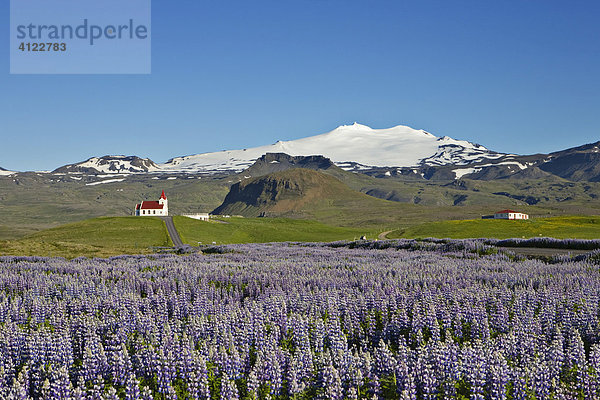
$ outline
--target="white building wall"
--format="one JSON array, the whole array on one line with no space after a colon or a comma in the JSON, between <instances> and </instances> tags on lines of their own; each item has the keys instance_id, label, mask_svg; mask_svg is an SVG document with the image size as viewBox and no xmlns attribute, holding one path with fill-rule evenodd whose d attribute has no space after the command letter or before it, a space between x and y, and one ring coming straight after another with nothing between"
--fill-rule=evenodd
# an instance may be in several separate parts
<instances>
[{"instance_id":1,"label":"white building wall","mask_svg":"<svg viewBox=\"0 0 600 400\"><path fill-rule=\"evenodd\" d=\"M163 209L161 210L162 214L160 215L164 216L168 216L168 199L161 199L163 198L159 199L159 204L161 204L163 205Z\"/></svg>"},{"instance_id":2,"label":"white building wall","mask_svg":"<svg viewBox=\"0 0 600 400\"><path fill-rule=\"evenodd\" d=\"M208 213L198 213L194 214L182 214L182 216L199 220L204 221L208 221L210 217Z\"/></svg>"},{"instance_id":3,"label":"white building wall","mask_svg":"<svg viewBox=\"0 0 600 400\"><path fill-rule=\"evenodd\" d=\"M168 216L168 209L142 209L140 210L136 210L136 216Z\"/></svg>"},{"instance_id":4,"label":"white building wall","mask_svg":"<svg viewBox=\"0 0 600 400\"><path fill-rule=\"evenodd\" d=\"M529 215L522 213L497 213L495 214L494 215L494 219L499 219L518 220L525 220L529 219Z\"/></svg>"}]
</instances>

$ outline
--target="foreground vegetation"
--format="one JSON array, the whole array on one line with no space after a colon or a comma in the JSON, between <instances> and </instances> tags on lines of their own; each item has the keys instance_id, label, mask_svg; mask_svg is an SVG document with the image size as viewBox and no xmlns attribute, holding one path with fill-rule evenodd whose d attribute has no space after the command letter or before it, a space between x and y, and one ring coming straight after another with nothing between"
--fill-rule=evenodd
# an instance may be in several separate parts
<instances>
[{"instance_id":1,"label":"foreground vegetation","mask_svg":"<svg viewBox=\"0 0 600 400\"><path fill-rule=\"evenodd\" d=\"M425 223L393 231L386 236L390 238L423 238L430 237L459 239L464 238L519 238L523 237L528 238L541 236L559 238L600 239L600 216L563 216L561 217L541 218L519 221L485 219L471 220L450 220Z\"/></svg>"},{"instance_id":2,"label":"foreground vegetation","mask_svg":"<svg viewBox=\"0 0 600 400\"><path fill-rule=\"evenodd\" d=\"M486 255L490 249L480 241L434 243L407 240L395 242L359 242L361 249L342 243L297 246L288 244L236 245L219 248L221 254L177 256L173 255L123 256L107 259L77 259L70 261L46 258L0 257L0 399L65 399L220 400L397 399L594 399L600 397L600 275L597 254L567 261L522 260L502 253Z\"/></svg>"}]
</instances>

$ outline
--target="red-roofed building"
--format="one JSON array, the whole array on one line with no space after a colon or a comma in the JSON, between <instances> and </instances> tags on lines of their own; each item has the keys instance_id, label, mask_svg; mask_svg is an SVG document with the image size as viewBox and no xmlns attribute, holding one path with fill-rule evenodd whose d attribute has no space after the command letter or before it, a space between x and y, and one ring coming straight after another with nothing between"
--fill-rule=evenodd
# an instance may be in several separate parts
<instances>
[{"instance_id":1,"label":"red-roofed building","mask_svg":"<svg viewBox=\"0 0 600 400\"><path fill-rule=\"evenodd\" d=\"M135 216L168 216L168 201L163 189L161 196L158 201L143 201L135 206Z\"/></svg>"},{"instance_id":2,"label":"red-roofed building","mask_svg":"<svg viewBox=\"0 0 600 400\"><path fill-rule=\"evenodd\" d=\"M494 219L498 219L519 220L525 220L529 219L529 218L528 214L517 212L513 210L507 209L499 211L497 211L494 215Z\"/></svg>"}]
</instances>

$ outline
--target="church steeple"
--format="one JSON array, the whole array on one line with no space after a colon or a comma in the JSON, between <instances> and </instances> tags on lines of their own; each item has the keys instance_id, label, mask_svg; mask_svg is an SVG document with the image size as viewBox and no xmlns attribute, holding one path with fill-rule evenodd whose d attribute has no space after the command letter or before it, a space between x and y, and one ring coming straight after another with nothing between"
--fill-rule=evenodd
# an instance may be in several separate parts
<instances>
[{"instance_id":1,"label":"church steeple","mask_svg":"<svg viewBox=\"0 0 600 400\"><path fill-rule=\"evenodd\" d=\"M163 214L161 215L167 216L168 214L168 202L167 197L164 192L164 190L163 190L160 197L158 201L159 204L162 205Z\"/></svg>"}]
</instances>

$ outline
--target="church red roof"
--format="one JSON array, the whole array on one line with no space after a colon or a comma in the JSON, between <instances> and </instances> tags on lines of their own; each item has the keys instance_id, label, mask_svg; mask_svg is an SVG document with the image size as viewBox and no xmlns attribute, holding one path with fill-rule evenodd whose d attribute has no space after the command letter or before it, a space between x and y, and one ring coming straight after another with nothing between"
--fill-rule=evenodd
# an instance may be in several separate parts
<instances>
[{"instance_id":1,"label":"church red roof","mask_svg":"<svg viewBox=\"0 0 600 400\"><path fill-rule=\"evenodd\" d=\"M160 199L167 199L166 195L165 194L163 189L161 196L160 195Z\"/></svg>"},{"instance_id":2,"label":"church red roof","mask_svg":"<svg viewBox=\"0 0 600 400\"><path fill-rule=\"evenodd\" d=\"M163 204L159 204L159 202L157 201L142 201L142 203L137 205L136 208L137 209L163 209Z\"/></svg>"}]
</instances>

